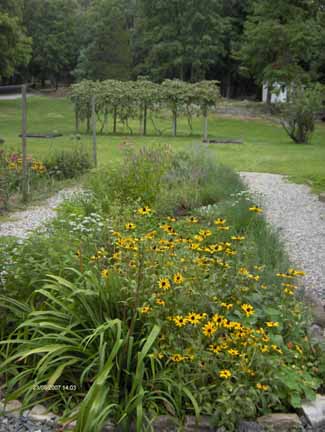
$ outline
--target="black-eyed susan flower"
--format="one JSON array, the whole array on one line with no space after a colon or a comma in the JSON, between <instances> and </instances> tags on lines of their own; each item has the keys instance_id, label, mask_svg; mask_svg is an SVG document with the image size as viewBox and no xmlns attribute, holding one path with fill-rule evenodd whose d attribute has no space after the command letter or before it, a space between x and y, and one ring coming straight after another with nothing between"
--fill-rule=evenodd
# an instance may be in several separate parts
<instances>
[{"instance_id":1,"label":"black-eyed susan flower","mask_svg":"<svg viewBox=\"0 0 325 432\"><path fill-rule=\"evenodd\" d=\"M140 208L137 211L137 213L140 215L148 215L152 213L152 210L147 206L145 206Z\"/></svg>"},{"instance_id":2,"label":"black-eyed susan flower","mask_svg":"<svg viewBox=\"0 0 325 432\"><path fill-rule=\"evenodd\" d=\"M227 353L231 356L236 357L234 356L239 356L239 351L235 349L230 349L226 351L228 352Z\"/></svg>"},{"instance_id":3,"label":"black-eyed susan flower","mask_svg":"<svg viewBox=\"0 0 325 432\"><path fill-rule=\"evenodd\" d=\"M203 326L202 330L204 335L208 337L211 337L216 331L217 330L215 324L213 322L209 321L208 323Z\"/></svg>"},{"instance_id":4,"label":"black-eyed susan flower","mask_svg":"<svg viewBox=\"0 0 325 432\"><path fill-rule=\"evenodd\" d=\"M177 272L179 273L177 273L173 276L173 280L175 284L179 285L183 283L184 282L184 278L181 273Z\"/></svg>"},{"instance_id":5,"label":"black-eyed susan flower","mask_svg":"<svg viewBox=\"0 0 325 432\"><path fill-rule=\"evenodd\" d=\"M174 354L170 356L170 360L173 362L177 363L187 360L185 359L187 358L182 355L178 354Z\"/></svg>"},{"instance_id":6,"label":"black-eyed susan flower","mask_svg":"<svg viewBox=\"0 0 325 432\"><path fill-rule=\"evenodd\" d=\"M136 227L137 226L133 223L129 222L130 223L125 224L125 229L130 230L134 230Z\"/></svg>"},{"instance_id":7,"label":"black-eyed susan flower","mask_svg":"<svg viewBox=\"0 0 325 432\"><path fill-rule=\"evenodd\" d=\"M171 285L168 278L160 278L158 282L159 286L159 288L164 289L162 290L166 290L170 289Z\"/></svg>"},{"instance_id":8,"label":"black-eyed susan flower","mask_svg":"<svg viewBox=\"0 0 325 432\"><path fill-rule=\"evenodd\" d=\"M146 314L150 312L152 310L151 307L147 306L142 306L144 307L139 308L139 312L142 314Z\"/></svg>"},{"instance_id":9,"label":"black-eyed susan flower","mask_svg":"<svg viewBox=\"0 0 325 432\"><path fill-rule=\"evenodd\" d=\"M222 218L217 218L214 222L214 224L218 226L223 225L226 223L226 219Z\"/></svg>"},{"instance_id":10,"label":"black-eyed susan flower","mask_svg":"<svg viewBox=\"0 0 325 432\"><path fill-rule=\"evenodd\" d=\"M243 304L241 307L241 308L245 313L247 317L249 317L255 313L253 306L249 304Z\"/></svg>"},{"instance_id":11,"label":"black-eyed susan flower","mask_svg":"<svg viewBox=\"0 0 325 432\"><path fill-rule=\"evenodd\" d=\"M271 328L275 327L279 327L279 323L277 322L269 321L271 322L267 322L265 323L267 327Z\"/></svg>"},{"instance_id":12,"label":"black-eyed susan flower","mask_svg":"<svg viewBox=\"0 0 325 432\"><path fill-rule=\"evenodd\" d=\"M199 221L200 220L196 217L192 216L187 219L189 223L193 224L197 224Z\"/></svg>"},{"instance_id":13,"label":"black-eyed susan flower","mask_svg":"<svg viewBox=\"0 0 325 432\"><path fill-rule=\"evenodd\" d=\"M231 378L232 374L229 370L225 369L220 371L219 372L219 377L224 379L228 379Z\"/></svg>"},{"instance_id":14,"label":"black-eyed susan flower","mask_svg":"<svg viewBox=\"0 0 325 432\"><path fill-rule=\"evenodd\" d=\"M269 388L269 386L264 384L258 383L257 382L256 387L257 389L263 391L267 391Z\"/></svg>"},{"instance_id":15,"label":"black-eyed susan flower","mask_svg":"<svg viewBox=\"0 0 325 432\"><path fill-rule=\"evenodd\" d=\"M194 312L191 312L186 316L187 322L193 325L196 325L200 323L201 319L200 315Z\"/></svg>"},{"instance_id":16,"label":"black-eyed susan flower","mask_svg":"<svg viewBox=\"0 0 325 432\"><path fill-rule=\"evenodd\" d=\"M263 209L255 205L249 208L249 210L250 212L261 213L263 212Z\"/></svg>"},{"instance_id":17,"label":"black-eyed susan flower","mask_svg":"<svg viewBox=\"0 0 325 432\"><path fill-rule=\"evenodd\" d=\"M161 306L165 306L166 302L162 299L158 298L157 300L156 298L156 304Z\"/></svg>"},{"instance_id":18,"label":"black-eyed susan flower","mask_svg":"<svg viewBox=\"0 0 325 432\"><path fill-rule=\"evenodd\" d=\"M103 269L101 272L101 276L105 279L107 279L109 276L109 270L107 269Z\"/></svg>"},{"instance_id":19,"label":"black-eyed susan flower","mask_svg":"<svg viewBox=\"0 0 325 432\"><path fill-rule=\"evenodd\" d=\"M169 222L175 222L178 220L174 217L169 216L168 218L167 218Z\"/></svg>"},{"instance_id":20,"label":"black-eyed susan flower","mask_svg":"<svg viewBox=\"0 0 325 432\"><path fill-rule=\"evenodd\" d=\"M237 235L238 236L233 236L232 235L231 240L237 241L241 241L245 240L245 236L241 236Z\"/></svg>"},{"instance_id":21,"label":"black-eyed susan flower","mask_svg":"<svg viewBox=\"0 0 325 432\"><path fill-rule=\"evenodd\" d=\"M186 325L187 324L187 320L186 318L179 315L178 315L174 317L172 317L172 319L177 327L182 327Z\"/></svg>"}]
</instances>

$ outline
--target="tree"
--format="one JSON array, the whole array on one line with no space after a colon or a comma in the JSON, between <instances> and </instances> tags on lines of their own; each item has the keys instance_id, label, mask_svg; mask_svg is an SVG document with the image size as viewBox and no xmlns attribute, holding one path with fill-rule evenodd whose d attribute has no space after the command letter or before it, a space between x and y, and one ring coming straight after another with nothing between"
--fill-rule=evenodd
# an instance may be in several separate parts
<instances>
[{"instance_id":1,"label":"tree","mask_svg":"<svg viewBox=\"0 0 325 432\"><path fill-rule=\"evenodd\" d=\"M123 12L121 4L118 0L94 0L86 13L83 26L85 35L77 66L75 73L77 79L126 79L130 76L131 59L131 55L126 17Z\"/></svg>"},{"instance_id":2,"label":"tree","mask_svg":"<svg viewBox=\"0 0 325 432\"><path fill-rule=\"evenodd\" d=\"M325 97L324 87L318 84L309 85L307 88L300 83L297 83L291 87L291 93L288 102L280 105L281 121L282 126L294 142L304 144L310 143L311 137L315 128L315 118L322 108L322 103Z\"/></svg>"},{"instance_id":3,"label":"tree","mask_svg":"<svg viewBox=\"0 0 325 432\"><path fill-rule=\"evenodd\" d=\"M33 53L31 62L28 70L30 75L38 78L44 81L49 78L57 85L58 81L62 78L67 78L71 71L75 67L79 50L78 47L77 35L78 13L79 7L76 0L25 0L25 10L24 19L28 30L28 34L32 37L33 43Z\"/></svg>"},{"instance_id":4,"label":"tree","mask_svg":"<svg viewBox=\"0 0 325 432\"><path fill-rule=\"evenodd\" d=\"M14 74L16 67L27 64L30 58L31 50L31 40L26 35L25 30L22 24L22 3L18 0L0 0L0 80L3 78L10 78Z\"/></svg>"},{"instance_id":5,"label":"tree","mask_svg":"<svg viewBox=\"0 0 325 432\"><path fill-rule=\"evenodd\" d=\"M139 15L135 25L134 49L136 54L135 59L138 73L149 75L156 80L177 77L182 80L186 79L193 81L204 79L210 67L219 62L225 52L224 43L225 35L228 28L227 23L221 16L222 9L221 0L202 0L198 2L191 0L139 0Z\"/></svg>"},{"instance_id":6,"label":"tree","mask_svg":"<svg viewBox=\"0 0 325 432\"><path fill-rule=\"evenodd\" d=\"M269 83L269 89L275 82L288 83L298 79L302 80L307 79L310 71L310 65L314 57L319 54L321 27L315 16L315 2L306 0L263 0L253 0L251 12L246 22L242 45L238 55L247 71L253 75L259 84L265 81Z\"/></svg>"}]
</instances>

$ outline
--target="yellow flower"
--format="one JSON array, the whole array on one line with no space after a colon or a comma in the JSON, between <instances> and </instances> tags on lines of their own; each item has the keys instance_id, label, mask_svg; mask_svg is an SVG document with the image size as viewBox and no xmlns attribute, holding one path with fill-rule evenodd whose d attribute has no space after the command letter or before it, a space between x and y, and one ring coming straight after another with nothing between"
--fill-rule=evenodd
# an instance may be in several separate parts
<instances>
[{"instance_id":1,"label":"yellow flower","mask_svg":"<svg viewBox=\"0 0 325 432\"><path fill-rule=\"evenodd\" d=\"M203 237L204 238L208 237L212 235L212 231L208 229L203 229L199 231L199 235Z\"/></svg>"},{"instance_id":2,"label":"yellow flower","mask_svg":"<svg viewBox=\"0 0 325 432\"><path fill-rule=\"evenodd\" d=\"M102 277L105 279L107 279L109 275L109 270L107 269L103 269L101 272Z\"/></svg>"},{"instance_id":3,"label":"yellow flower","mask_svg":"<svg viewBox=\"0 0 325 432\"><path fill-rule=\"evenodd\" d=\"M195 224L199 222L198 218L197 218L193 216L192 216L188 218L188 222L193 223L191 224Z\"/></svg>"},{"instance_id":4,"label":"yellow flower","mask_svg":"<svg viewBox=\"0 0 325 432\"><path fill-rule=\"evenodd\" d=\"M226 369L224 370L219 371L219 377L225 379L229 379L232 375L230 371Z\"/></svg>"},{"instance_id":5,"label":"yellow flower","mask_svg":"<svg viewBox=\"0 0 325 432\"><path fill-rule=\"evenodd\" d=\"M156 304L161 306L165 306L166 303L165 302L163 299L158 298L157 300L156 298Z\"/></svg>"},{"instance_id":6,"label":"yellow flower","mask_svg":"<svg viewBox=\"0 0 325 432\"><path fill-rule=\"evenodd\" d=\"M216 332L216 328L213 322L209 321L208 323L204 325L202 329L203 333L205 336L210 337Z\"/></svg>"},{"instance_id":7,"label":"yellow flower","mask_svg":"<svg viewBox=\"0 0 325 432\"><path fill-rule=\"evenodd\" d=\"M233 308L233 304L221 303L221 307L226 308L224 309L231 310Z\"/></svg>"},{"instance_id":8,"label":"yellow flower","mask_svg":"<svg viewBox=\"0 0 325 432\"><path fill-rule=\"evenodd\" d=\"M175 284L179 285L183 283L184 282L184 278L180 273L176 273L173 277L173 280Z\"/></svg>"},{"instance_id":9,"label":"yellow flower","mask_svg":"<svg viewBox=\"0 0 325 432\"><path fill-rule=\"evenodd\" d=\"M177 363L180 362L184 361L187 358L179 354L175 354L171 356L170 355L170 360Z\"/></svg>"},{"instance_id":10,"label":"yellow flower","mask_svg":"<svg viewBox=\"0 0 325 432\"><path fill-rule=\"evenodd\" d=\"M229 355L233 356L237 356L239 355L239 351L235 349L230 349L227 351Z\"/></svg>"},{"instance_id":11,"label":"yellow flower","mask_svg":"<svg viewBox=\"0 0 325 432\"><path fill-rule=\"evenodd\" d=\"M261 213L264 211L259 207L255 205L255 206L250 207L249 210L250 212Z\"/></svg>"},{"instance_id":12,"label":"yellow flower","mask_svg":"<svg viewBox=\"0 0 325 432\"><path fill-rule=\"evenodd\" d=\"M145 206L143 207L138 209L137 212L140 215L147 215L151 213L152 211L149 207Z\"/></svg>"},{"instance_id":13,"label":"yellow flower","mask_svg":"<svg viewBox=\"0 0 325 432\"><path fill-rule=\"evenodd\" d=\"M216 326L218 327L222 327L224 323L225 319L222 315L215 314L212 319Z\"/></svg>"},{"instance_id":14,"label":"yellow flower","mask_svg":"<svg viewBox=\"0 0 325 432\"><path fill-rule=\"evenodd\" d=\"M288 274L289 274L295 277L296 276L305 276L305 272L300 270L290 269L288 270Z\"/></svg>"},{"instance_id":15,"label":"yellow flower","mask_svg":"<svg viewBox=\"0 0 325 432\"><path fill-rule=\"evenodd\" d=\"M283 354L282 350L280 348L273 344L272 346L271 344L271 348L275 351L280 354Z\"/></svg>"},{"instance_id":16,"label":"yellow flower","mask_svg":"<svg viewBox=\"0 0 325 432\"><path fill-rule=\"evenodd\" d=\"M196 313L192 312L187 315L186 319L190 324L195 325L199 324L201 319L200 315Z\"/></svg>"},{"instance_id":17,"label":"yellow flower","mask_svg":"<svg viewBox=\"0 0 325 432\"><path fill-rule=\"evenodd\" d=\"M177 327L182 327L186 325L187 323L187 319L179 315L176 316L172 318L172 319Z\"/></svg>"},{"instance_id":18,"label":"yellow flower","mask_svg":"<svg viewBox=\"0 0 325 432\"><path fill-rule=\"evenodd\" d=\"M137 226L133 223L128 223L125 225L125 229L130 230L134 230L136 227Z\"/></svg>"},{"instance_id":19,"label":"yellow flower","mask_svg":"<svg viewBox=\"0 0 325 432\"><path fill-rule=\"evenodd\" d=\"M166 219L169 219L167 220L171 222L175 222L178 220L174 217L170 217L170 216Z\"/></svg>"},{"instance_id":20,"label":"yellow flower","mask_svg":"<svg viewBox=\"0 0 325 432\"><path fill-rule=\"evenodd\" d=\"M142 306L144 307L139 308L139 312L142 314L146 314L150 312L151 311L151 307L147 306Z\"/></svg>"},{"instance_id":21,"label":"yellow flower","mask_svg":"<svg viewBox=\"0 0 325 432\"><path fill-rule=\"evenodd\" d=\"M170 289L171 286L169 281L168 278L160 278L158 284L159 284L159 288L166 290Z\"/></svg>"},{"instance_id":22,"label":"yellow flower","mask_svg":"<svg viewBox=\"0 0 325 432\"><path fill-rule=\"evenodd\" d=\"M231 239L235 241L241 241L245 240L245 237L243 236L232 236Z\"/></svg>"},{"instance_id":23,"label":"yellow flower","mask_svg":"<svg viewBox=\"0 0 325 432\"><path fill-rule=\"evenodd\" d=\"M210 344L212 345L209 345L209 350L216 354L217 354L223 350L221 349L223 349L221 345L214 344Z\"/></svg>"},{"instance_id":24,"label":"yellow flower","mask_svg":"<svg viewBox=\"0 0 325 432\"><path fill-rule=\"evenodd\" d=\"M228 226L220 226L216 229L219 231L229 231L230 227Z\"/></svg>"},{"instance_id":25,"label":"yellow flower","mask_svg":"<svg viewBox=\"0 0 325 432\"><path fill-rule=\"evenodd\" d=\"M226 219L221 218L217 218L214 222L215 225L224 225L226 223Z\"/></svg>"},{"instance_id":26,"label":"yellow flower","mask_svg":"<svg viewBox=\"0 0 325 432\"><path fill-rule=\"evenodd\" d=\"M262 384L258 383L256 384L256 388L262 391L266 391L270 388L268 387L270 386Z\"/></svg>"},{"instance_id":27,"label":"yellow flower","mask_svg":"<svg viewBox=\"0 0 325 432\"><path fill-rule=\"evenodd\" d=\"M277 322L266 322L266 326L270 328L274 327L278 327L279 325L279 323Z\"/></svg>"},{"instance_id":28,"label":"yellow flower","mask_svg":"<svg viewBox=\"0 0 325 432\"><path fill-rule=\"evenodd\" d=\"M113 259L117 261L121 260L122 253L120 251L115 253L114 253L112 257Z\"/></svg>"},{"instance_id":29,"label":"yellow flower","mask_svg":"<svg viewBox=\"0 0 325 432\"><path fill-rule=\"evenodd\" d=\"M269 347L266 345L264 345L260 347L260 351L263 353L269 352Z\"/></svg>"},{"instance_id":30,"label":"yellow flower","mask_svg":"<svg viewBox=\"0 0 325 432\"><path fill-rule=\"evenodd\" d=\"M249 304L243 304L241 307L241 308L245 313L247 317L248 317L255 313L254 310L253 306Z\"/></svg>"}]
</instances>

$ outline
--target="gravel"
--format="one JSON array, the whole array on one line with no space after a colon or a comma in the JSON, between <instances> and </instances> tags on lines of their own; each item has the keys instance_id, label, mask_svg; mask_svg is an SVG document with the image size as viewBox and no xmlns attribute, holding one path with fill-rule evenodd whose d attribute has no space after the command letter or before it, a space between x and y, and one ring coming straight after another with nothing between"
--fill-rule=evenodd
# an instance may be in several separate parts
<instances>
[{"instance_id":1,"label":"gravel","mask_svg":"<svg viewBox=\"0 0 325 432\"><path fill-rule=\"evenodd\" d=\"M284 242L290 260L298 268L304 270L306 274L302 282L308 296L324 300L325 296L325 203L320 202L317 196L311 192L309 186L289 183L287 177L273 174L241 172L241 176L251 192L256 196L257 203L263 206L267 220L278 230L280 237Z\"/></svg>"},{"instance_id":2,"label":"gravel","mask_svg":"<svg viewBox=\"0 0 325 432\"><path fill-rule=\"evenodd\" d=\"M33 207L26 210L13 213L9 221L0 224L0 236L13 236L22 239L27 238L31 233L33 231L41 227L56 216L56 212L55 209L65 200L72 197L82 189L74 187L75 188L64 189L45 201L42 206Z\"/></svg>"},{"instance_id":3,"label":"gravel","mask_svg":"<svg viewBox=\"0 0 325 432\"><path fill-rule=\"evenodd\" d=\"M17 418L12 416L5 416L0 418L0 432L51 432L59 430L55 426L51 426L43 422L34 422L23 416Z\"/></svg>"}]
</instances>

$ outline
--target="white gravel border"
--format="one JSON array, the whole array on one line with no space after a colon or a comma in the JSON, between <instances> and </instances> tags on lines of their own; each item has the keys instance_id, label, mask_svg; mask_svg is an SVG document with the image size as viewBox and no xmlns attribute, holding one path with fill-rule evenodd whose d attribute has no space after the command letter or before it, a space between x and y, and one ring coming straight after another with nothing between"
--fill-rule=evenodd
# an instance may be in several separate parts
<instances>
[{"instance_id":1,"label":"white gravel border","mask_svg":"<svg viewBox=\"0 0 325 432\"><path fill-rule=\"evenodd\" d=\"M325 203L320 202L317 196L313 194L308 186L289 183L286 176L263 173L252 173L242 172L240 175L260 204L264 207L266 219L278 230L280 238L284 240L288 255L293 264L305 271L306 275L303 279L306 294L325 300Z\"/></svg>"},{"instance_id":2,"label":"white gravel border","mask_svg":"<svg viewBox=\"0 0 325 432\"><path fill-rule=\"evenodd\" d=\"M26 210L12 213L9 220L3 223L0 222L0 236L13 236L22 239L26 238L34 231L40 228L47 222L56 217L56 213L55 209L65 200L80 192L81 188L74 187L72 188L63 189L45 201L42 206L32 207Z\"/></svg>"}]
</instances>

